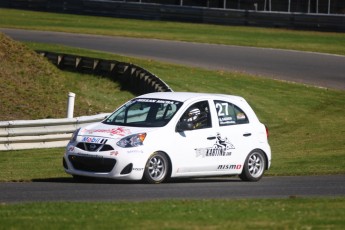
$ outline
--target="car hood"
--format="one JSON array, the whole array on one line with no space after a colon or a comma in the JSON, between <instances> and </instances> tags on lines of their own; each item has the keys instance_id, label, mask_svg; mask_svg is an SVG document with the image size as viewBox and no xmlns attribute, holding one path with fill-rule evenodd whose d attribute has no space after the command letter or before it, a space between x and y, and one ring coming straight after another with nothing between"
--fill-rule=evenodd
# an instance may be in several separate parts
<instances>
[{"instance_id":1,"label":"car hood","mask_svg":"<svg viewBox=\"0 0 345 230\"><path fill-rule=\"evenodd\" d=\"M78 135L81 136L93 136L109 138L117 139L118 138L122 138L129 135L144 132L149 132L156 128L146 128L148 127L143 128L133 127L123 126L109 125L101 123L97 123L95 124L89 125L85 127L81 128Z\"/></svg>"}]
</instances>

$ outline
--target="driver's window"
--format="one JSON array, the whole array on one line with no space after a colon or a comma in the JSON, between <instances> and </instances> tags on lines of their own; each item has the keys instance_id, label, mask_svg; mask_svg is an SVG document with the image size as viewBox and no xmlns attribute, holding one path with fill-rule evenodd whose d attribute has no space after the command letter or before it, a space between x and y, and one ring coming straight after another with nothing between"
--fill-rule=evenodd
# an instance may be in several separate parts
<instances>
[{"instance_id":1,"label":"driver's window","mask_svg":"<svg viewBox=\"0 0 345 230\"><path fill-rule=\"evenodd\" d=\"M193 130L194 129L199 129L212 127L211 123L211 119L209 106L208 101L203 101L196 103L189 107L182 116L180 120L182 122L188 122L192 123Z\"/></svg>"}]
</instances>

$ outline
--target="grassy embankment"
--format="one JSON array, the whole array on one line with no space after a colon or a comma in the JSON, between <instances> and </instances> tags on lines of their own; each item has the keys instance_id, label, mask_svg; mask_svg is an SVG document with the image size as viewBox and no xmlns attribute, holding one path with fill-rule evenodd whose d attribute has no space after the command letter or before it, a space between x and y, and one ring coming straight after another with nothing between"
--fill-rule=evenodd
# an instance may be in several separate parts
<instances>
[{"instance_id":1,"label":"grassy embankment","mask_svg":"<svg viewBox=\"0 0 345 230\"><path fill-rule=\"evenodd\" d=\"M39 56L30 48L12 40L0 33L0 78L1 82L0 91L1 96L0 105L0 120L38 119L47 118L60 118L66 116L66 108L68 92L72 92L77 93L75 111L75 116L92 115L106 111L110 111L133 96L130 93L121 91L120 85L107 79L86 75L82 75L71 73L60 71L53 65L48 62L44 58Z\"/></svg>"}]
</instances>

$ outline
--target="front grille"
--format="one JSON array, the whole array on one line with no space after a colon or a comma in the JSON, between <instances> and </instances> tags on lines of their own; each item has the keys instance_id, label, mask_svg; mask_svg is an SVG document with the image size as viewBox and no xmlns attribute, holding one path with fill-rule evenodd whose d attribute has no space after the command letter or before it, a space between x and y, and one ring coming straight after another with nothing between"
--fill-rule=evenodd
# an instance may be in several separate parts
<instances>
[{"instance_id":1,"label":"front grille","mask_svg":"<svg viewBox=\"0 0 345 230\"><path fill-rule=\"evenodd\" d=\"M106 173L111 171L114 167L116 163L116 160L111 158L106 158L90 157L80 156L70 155L68 158L72 164L75 169L83 171L94 172Z\"/></svg>"},{"instance_id":2,"label":"front grille","mask_svg":"<svg viewBox=\"0 0 345 230\"><path fill-rule=\"evenodd\" d=\"M94 152L99 151L110 151L115 149L110 145L104 144L89 143L79 142L76 147L77 147L83 150L88 151Z\"/></svg>"}]
</instances>

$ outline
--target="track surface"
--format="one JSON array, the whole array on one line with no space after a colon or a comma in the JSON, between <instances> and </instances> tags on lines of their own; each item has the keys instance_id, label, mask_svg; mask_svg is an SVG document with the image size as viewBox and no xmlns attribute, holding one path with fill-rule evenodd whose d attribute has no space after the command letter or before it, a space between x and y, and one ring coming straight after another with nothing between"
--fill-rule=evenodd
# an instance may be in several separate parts
<instances>
[{"instance_id":1,"label":"track surface","mask_svg":"<svg viewBox=\"0 0 345 230\"><path fill-rule=\"evenodd\" d=\"M17 30L0 28L1 31L18 40L59 44L89 49L111 52L128 56L141 57L210 69L237 71L268 76L273 78L304 83L343 90L345 89L345 56L267 49L192 43L144 39L140 39L48 32ZM335 175L333 176L280 177L264 177L260 182L254 183L242 182L237 177L208 179L177 180L171 183L155 185L117 181L95 181L87 183L74 183L72 179L50 179L38 180L28 183L0 183L0 202L59 201L108 201L131 200L178 199L223 198L264 198L298 196L345 196L345 175Z\"/></svg>"},{"instance_id":2,"label":"track surface","mask_svg":"<svg viewBox=\"0 0 345 230\"><path fill-rule=\"evenodd\" d=\"M345 175L335 175L331 176L311 176L289 177L264 177L260 182L242 182L237 177L179 180L169 183L155 185L143 184L139 182L133 183L117 181L95 181L87 183L75 183L70 179L66 179L38 180L34 182L26 183L0 183L0 203L32 202L43 201L120 201L127 200L136 201L170 199L211 199L260 198L277 198L315 196L325 196L329 197L345 195Z\"/></svg>"},{"instance_id":3,"label":"track surface","mask_svg":"<svg viewBox=\"0 0 345 230\"><path fill-rule=\"evenodd\" d=\"M1 31L17 40L57 44L109 52L130 56L141 57L185 65L205 68L215 70L220 70L237 71L284 80L343 90L345 89L345 56L283 50L220 45L205 44L148 39L87 35L52 32L34 31L7 29L0 29Z\"/></svg>"}]
</instances>

